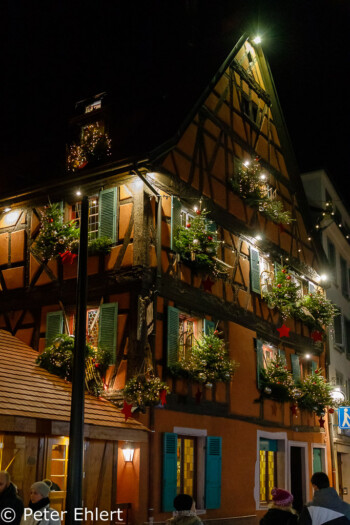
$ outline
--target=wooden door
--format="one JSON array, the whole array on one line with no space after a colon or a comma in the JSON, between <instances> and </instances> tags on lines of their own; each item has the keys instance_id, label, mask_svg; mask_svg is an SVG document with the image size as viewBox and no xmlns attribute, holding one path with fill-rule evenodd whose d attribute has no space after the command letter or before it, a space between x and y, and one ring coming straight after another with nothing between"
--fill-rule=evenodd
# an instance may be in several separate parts
<instances>
[{"instance_id":1,"label":"wooden door","mask_svg":"<svg viewBox=\"0 0 350 525\"><path fill-rule=\"evenodd\" d=\"M69 441L68 437L54 437L48 438L47 447L46 470L45 477L50 480L58 486L61 490L55 490L50 493L51 506L59 511L64 510L65 508L67 481L68 453Z\"/></svg>"}]
</instances>

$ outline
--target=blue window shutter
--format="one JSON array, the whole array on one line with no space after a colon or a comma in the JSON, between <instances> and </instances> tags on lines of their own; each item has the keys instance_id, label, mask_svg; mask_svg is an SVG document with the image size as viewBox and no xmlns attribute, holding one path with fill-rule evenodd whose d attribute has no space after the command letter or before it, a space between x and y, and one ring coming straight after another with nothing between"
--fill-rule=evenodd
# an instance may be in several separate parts
<instances>
[{"instance_id":1,"label":"blue window shutter","mask_svg":"<svg viewBox=\"0 0 350 525\"><path fill-rule=\"evenodd\" d=\"M257 338L256 342L257 362L257 385L259 390L260 388L260 373L263 368L264 368L263 361L263 342Z\"/></svg>"},{"instance_id":2,"label":"blue window shutter","mask_svg":"<svg viewBox=\"0 0 350 525\"><path fill-rule=\"evenodd\" d=\"M251 290L257 293L260 293L260 278L259 257L259 251L254 249L255 248L250 247L250 278Z\"/></svg>"},{"instance_id":3,"label":"blue window shutter","mask_svg":"<svg viewBox=\"0 0 350 525\"><path fill-rule=\"evenodd\" d=\"M317 364L316 362L312 360L311 363L311 369L312 373L315 373L315 369L316 371L318 367L317 368Z\"/></svg>"},{"instance_id":4,"label":"blue window shutter","mask_svg":"<svg viewBox=\"0 0 350 525\"><path fill-rule=\"evenodd\" d=\"M220 508L221 502L221 481L222 459L222 437L206 437L206 457L205 480L205 505L206 509L215 509Z\"/></svg>"},{"instance_id":5,"label":"blue window shutter","mask_svg":"<svg viewBox=\"0 0 350 525\"><path fill-rule=\"evenodd\" d=\"M277 440L270 439L264 438L260 438L259 449L263 451L271 451L276 452L278 451L278 447Z\"/></svg>"},{"instance_id":6,"label":"blue window shutter","mask_svg":"<svg viewBox=\"0 0 350 525\"><path fill-rule=\"evenodd\" d=\"M111 238L113 242L116 242L117 226L117 188L115 187L100 191L99 197L99 226L98 237L107 237Z\"/></svg>"},{"instance_id":7,"label":"blue window shutter","mask_svg":"<svg viewBox=\"0 0 350 525\"><path fill-rule=\"evenodd\" d=\"M162 510L165 512L170 512L174 510L173 501L177 493L177 434L171 433L164 433L163 438L163 477Z\"/></svg>"},{"instance_id":8,"label":"blue window shutter","mask_svg":"<svg viewBox=\"0 0 350 525\"><path fill-rule=\"evenodd\" d=\"M115 361L116 354L117 334L118 312L118 303L107 303L100 306L99 322L98 345L102 347L111 351L112 358L111 363L112 365Z\"/></svg>"},{"instance_id":9,"label":"blue window shutter","mask_svg":"<svg viewBox=\"0 0 350 525\"><path fill-rule=\"evenodd\" d=\"M46 347L50 344L54 338L63 333L63 313L64 312L60 311L53 312L47 313L46 320Z\"/></svg>"},{"instance_id":10,"label":"blue window shutter","mask_svg":"<svg viewBox=\"0 0 350 525\"><path fill-rule=\"evenodd\" d=\"M203 328L204 334L207 335L208 335L215 330L215 323L214 321L210 321L206 319L204 319Z\"/></svg>"},{"instance_id":11,"label":"blue window shutter","mask_svg":"<svg viewBox=\"0 0 350 525\"><path fill-rule=\"evenodd\" d=\"M175 196L171 196L171 243L170 248L175 251L175 246L174 237L178 228L181 226L181 203L180 199Z\"/></svg>"},{"instance_id":12,"label":"blue window shutter","mask_svg":"<svg viewBox=\"0 0 350 525\"><path fill-rule=\"evenodd\" d=\"M300 363L299 356L298 356L295 354L291 354L292 374L295 381L297 381L301 379L300 367Z\"/></svg>"},{"instance_id":13,"label":"blue window shutter","mask_svg":"<svg viewBox=\"0 0 350 525\"><path fill-rule=\"evenodd\" d=\"M179 310L176 308L168 306L167 313L167 365L170 366L178 361L178 354L179 332Z\"/></svg>"}]
</instances>

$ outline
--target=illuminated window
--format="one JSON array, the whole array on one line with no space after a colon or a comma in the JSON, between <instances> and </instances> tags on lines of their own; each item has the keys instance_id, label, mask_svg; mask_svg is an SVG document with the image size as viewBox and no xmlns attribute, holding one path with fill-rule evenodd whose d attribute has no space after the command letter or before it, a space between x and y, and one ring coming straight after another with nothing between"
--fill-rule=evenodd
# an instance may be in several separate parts
<instances>
[{"instance_id":1,"label":"illuminated window","mask_svg":"<svg viewBox=\"0 0 350 525\"><path fill-rule=\"evenodd\" d=\"M91 124L91 123L81 127L81 134L80 138L82 143L92 135L92 130L96 131L101 134L105 134L105 125L103 121L98 121Z\"/></svg>"},{"instance_id":2,"label":"illuminated window","mask_svg":"<svg viewBox=\"0 0 350 525\"><path fill-rule=\"evenodd\" d=\"M61 438L49 438L49 446L48 451L47 466L46 477L58 486L61 491L66 491L67 476L68 460L68 438Z\"/></svg>"},{"instance_id":3,"label":"illuminated window","mask_svg":"<svg viewBox=\"0 0 350 525\"><path fill-rule=\"evenodd\" d=\"M89 240L96 239L98 236L98 227L99 209L98 196L94 196L89 198L89 213L88 228ZM78 227L80 226L81 208L81 201L72 205L72 220L76 220L75 221Z\"/></svg>"},{"instance_id":4,"label":"illuminated window","mask_svg":"<svg viewBox=\"0 0 350 525\"><path fill-rule=\"evenodd\" d=\"M85 113L90 113L101 108L102 104L102 101L100 100L98 100L93 103L85 107Z\"/></svg>"},{"instance_id":5,"label":"illuminated window","mask_svg":"<svg viewBox=\"0 0 350 525\"><path fill-rule=\"evenodd\" d=\"M193 346L195 341L195 339L199 337L199 333L202 323L200 319L190 317L185 314L180 313L179 318L179 357L188 357Z\"/></svg>"},{"instance_id":6,"label":"illuminated window","mask_svg":"<svg viewBox=\"0 0 350 525\"><path fill-rule=\"evenodd\" d=\"M100 309L96 308L87 309L86 328L87 342L95 348L99 347L98 346L99 319L99 310ZM69 333L74 336L75 330L75 316L76 315L72 314L68 316L68 321Z\"/></svg>"},{"instance_id":7,"label":"illuminated window","mask_svg":"<svg viewBox=\"0 0 350 525\"><path fill-rule=\"evenodd\" d=\"M193 496L196 494L196 481L195 476L196 468L196 438L183 436L178 436L177 443L177 494L184 493Z\"/></svg>"},{"instance_id":8,"label":"illuminated window","mask_svg":"<svg viewBox=\"0 0 350 525\"><path fill-rule=\"evenodd\" d=\"M260 504L267 504L272 501L271 490L277 486L277 440L260 439L260 455L259 459L260 471Z\"/></svg>"}]
</instances>

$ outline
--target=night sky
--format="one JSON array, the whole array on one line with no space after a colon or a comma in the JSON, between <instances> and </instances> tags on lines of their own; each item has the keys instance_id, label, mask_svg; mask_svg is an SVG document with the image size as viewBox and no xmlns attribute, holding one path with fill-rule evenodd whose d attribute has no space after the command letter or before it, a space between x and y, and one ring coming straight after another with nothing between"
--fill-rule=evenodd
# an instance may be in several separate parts
<instances>
[{"instance_id":1,"label":"night sky","mask_svg":"<svg viewBox=\"0 0 350 525\"><path fill-rule=\"evenodd\" d=\"M1 88L2 116L0 150L0 192L4 193L11 183L23 187L60 173L67 134L67 124L74 111L74 103L104 90L118 95L125 109L138 97L135 85L165 99L175 77L181 75L182 68L188 68L191 60L196 61L197 68L202 64L215 64L208 81L243 32L259 33L263 39L262 46L271 68L300 170L326 167L344 196L350 201L350 188L345 187L350 167L348 123L350 119L348 84L350 63L350 47L348 41L350 22L350 0L269 0L236 2L232 0L142 0L126 3L117 0L40 2L9 1L4 18L6 23L1 55L2 83Z\"/></svg>"}]
</instances>

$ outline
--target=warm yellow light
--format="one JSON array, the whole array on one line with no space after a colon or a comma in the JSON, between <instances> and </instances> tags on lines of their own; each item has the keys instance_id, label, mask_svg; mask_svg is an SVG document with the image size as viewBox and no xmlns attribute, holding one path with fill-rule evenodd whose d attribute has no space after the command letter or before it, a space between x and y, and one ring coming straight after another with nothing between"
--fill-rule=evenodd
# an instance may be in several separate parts
<instances>
[{"instance_id":1,"label":"warm yellow light","mask_svg":"<svg viewBox=\"0 0 350 525\"><path fill-rule=\"evenodd\" d=\"M260 44L261 42L262 41L260 36L256 36L253 40L254 43L256 44Z\"/></svg>"},{"instance_id":2,"label":"warm yellow light","mask_svg":"<svg viewBox=\"0 0 350 525\"><path fill-rule=\"evenodd\" d=\"M262 240L261 234L260 236L259 234L255 236L255 240L260 241Z\"/></svg>"},{"instance_id":3,"label":"warm yellow light","mask_svg":"<svg viewBox=\"0 0 350 525\"><path fill-rule=\"evenodd\" d=\"M323 281L327 281L328 277L326 274L321 274L320 276L320 280Z\"/></svg>"},{"instance_id":4,"label":"warm yellow light","mask_svg":"<svg viewBox=\"0 0 350 525\"><path fill-rule=\"evenodd\" d=\"M266 175L265 174L261 174L260 176L260 180L266 180Z\"/></svg>"},{"instance_id":5,"label":"warm yellow light","mask_svg":"<svg viewBox=\"0 0 350 525\"><path fill-rule=\"evenodd\" d=\"M76 192L76 196L81 196L82 194L80 190L77 190Z\"/></svg>"},{"instance_id":6,"label":"warm yellow light","mask_svg":"<svg viewBox=\"0 0 350 525\"><path fill-rule=\"evenodd\" d=\"M310 354L305 354L305 358L308 359L310 359L311 355L310 357Z\"/></svg>"},{"instance_id":7,"label":"warm yellow light","mask_svg":"<svg viewBox=\"0 0 350 525\"><path fill-rule=\"evenodd\" d=\"M6 207L4 210L5 213L7 213L12 210L11 209L10 207Z\"/></svg>"},{"instance_id":8,"label":"warm yellow light","mask_svg":"<svg viewBox=\"0 0 350 525\"><path fill-rule=\"evenodd\" d=\"M122 450L125 463L126 462L132 462L133 460L134 452L134 448L131 447L130 444L126 444L126 445Z\"/></svg>"},{"instance_id":9,"label":"warm yellow light","mask_svg":"<svg viewBox=\"0 0 350 525\"><path fill-rule=\"evenodd\" d=\"M20 214L20 210L16 210L12 211L10 209L10 213L6 213L8 214L4 217L4 220L5 224L10 226L15 224L16 223L18 219Z\"/></svg>"},{"instance_id":10,"label":"warm yellow light","mask_svg":"<svg viewBox=\"0 0 350 525\"><path fill-rule=\"evenodd\" d=\"M242 164L246 167L247 167L251 164L250 163L248 160L246 161Z\"/></svg>"}]
</instances>

